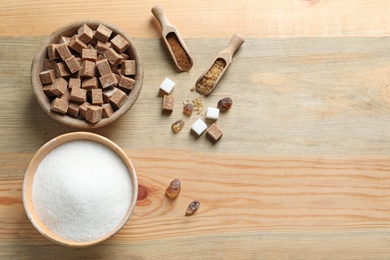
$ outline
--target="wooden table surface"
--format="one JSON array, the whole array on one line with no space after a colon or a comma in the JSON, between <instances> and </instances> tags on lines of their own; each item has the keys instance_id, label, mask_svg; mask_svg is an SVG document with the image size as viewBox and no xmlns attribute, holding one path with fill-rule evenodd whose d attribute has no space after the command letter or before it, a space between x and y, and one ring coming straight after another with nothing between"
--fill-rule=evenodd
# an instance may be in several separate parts
<instances>
[{"instance_id":1,"label":"wooden table surface","mask_svg":"<svg viewBox=\"0 0 390 260\"><path fill-rule=\"evenodd\" d=\"M178 28L194 59L194 66L189 72L181 73L176 70L160 38L160 29L150 10L157 3L153 1L74 1L27 1L1 0L0 6L0 259L307 259L388 259L390 255L390 7L389 1L336 0L161 1L169 19ZM119 26L133 38L143 60L145 72L143 88L138 100L131 110L113 124L93 131L109 138L122 147L134 163L140 184L147 192L147 197L139 201L130 220L116 236L94 247L79 249L63 247L52 243L35 230L27 218L22 203L22 183L25 170L34 153L46 142L57 135L78 130L60 125L47 116L36 102L31 91L30 72L32 57L45 36L69 22L84 19L98 19ZM189 131L191 124L202 115L194 114L187 119L181 112L183 102L200 96L189 89L209 63L211 57L226 46L231 36L238 31L247 39L234 56L233 62L217 89L203 100L204 107L214 106L221 97L230 96L234 106L216 121L224 133L223 138L213 145L205 136L194 138ZM158 95L159 85L166 76L177 83L173 93L176 100L174 112L169 116L161 114L161 99ZM182 181L182 194L173 203L164 196L165 188L174 177ZM184 217L185 207L195 198L201 202L199 210L191 217ZM181 118L186 120L185 128L177 135L171 131L171 123Z\"/></svg>"}]
</instances>

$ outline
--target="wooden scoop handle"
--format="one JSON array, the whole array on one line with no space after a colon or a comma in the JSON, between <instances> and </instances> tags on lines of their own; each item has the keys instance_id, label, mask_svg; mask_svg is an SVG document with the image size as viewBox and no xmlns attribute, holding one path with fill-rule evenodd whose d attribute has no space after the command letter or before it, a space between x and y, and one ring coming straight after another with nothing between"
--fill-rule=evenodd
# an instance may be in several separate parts
<instances>
[{"instance_id":1,"label":"wooden scoop handle","mask_svg":"<svg viewBox=\"0 0 390 260\"><path fill-rule=\"evenodd\" d=\"M163 32L164 30L164 29L168 27L173 26L169 21L166 16L163 7L159 4L155 6L151 9L151 11L158 21L159 22L162 29Z\"/></svg>"},{"instance_id":2,"label":"wooden scoop handle","mask_svg":"<svg viewBox=\"0 0 390 260\"><path fill-rule=\"evenodd\" d=\"M239 33L235 33L232 37L229 43L225 49L221 52L226 52L232 57L233 55L240 46L244 43L245 39Z\"/></svg>"}]
</instances>

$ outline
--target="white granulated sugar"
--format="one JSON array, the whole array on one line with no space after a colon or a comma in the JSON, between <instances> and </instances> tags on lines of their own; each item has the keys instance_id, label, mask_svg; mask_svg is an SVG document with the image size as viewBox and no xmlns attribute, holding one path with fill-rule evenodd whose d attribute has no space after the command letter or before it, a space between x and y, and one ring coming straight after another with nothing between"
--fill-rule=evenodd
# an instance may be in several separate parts
<instances>
[{"instance_id":1,"label":"white granulated sugar","mask_svg":"<svg viewBox=\"0 0 390 260\"><path fill-rule=\"evenodd\" d=\"M85 242L96 240L110 232L123 220L130 204L132 188L131 180L126 165L116 153L104 145L90 141L72 141L57 147L46 156L39 165L35 175L32 188L34 205L36 212L46 226L59 236L72 241Z\"/></svg>"},{"instance_id":2,"label":"white granulated sugar","mask_svg":"<svg viewBox=\"0 0 390 260\"><path fill-rule=\"evenodd\" d=\"M168 94L170 94L173 89L175 85L175 82L174 82L168 78L165 78L161 84L160 87L161 91L162 90Z\"/></svg>"}]
</instances>

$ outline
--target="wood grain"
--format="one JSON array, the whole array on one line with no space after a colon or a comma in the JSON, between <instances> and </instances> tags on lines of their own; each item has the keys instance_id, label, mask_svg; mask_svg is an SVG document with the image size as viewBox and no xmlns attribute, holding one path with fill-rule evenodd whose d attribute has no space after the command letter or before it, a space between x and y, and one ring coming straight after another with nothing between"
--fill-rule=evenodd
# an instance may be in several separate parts
<instances>
[{"instance_id":1,"label":"wood grain","mask_svg":"<svg viewBox=\"0 0 390 260\"><path fill-rule=\"evenodd\" d=\"M371 1L353 0L338 1L334 0L267 0L225 1L224 4L219 4L214 1L197 1L183 2L167 0L159 2L164 8L170 21L177 26L183 38L215 38L228 37L238 31L246 37L314 37L357 36L389 36L390 6L386 0ZM130 36L137 38L159 38L159 27L151 13L151 9L157 2L149 0L143 1L129 1L121 0L109 3L87 0L82 2L75 0L57 0L49 4L42 0L22 0L18 1L10 0L2 0L0 4L0 36L22 36L47 35L68 21L91 19L97 19L116 25L128 32Z\"/></svg>"},{"instance_id":2,"label":"wood grain","mask_svg":"<svg viewBox=\"0 0 390 260\"><path fill-rule=\"evenodd\" d=\"M18 177L3 177L0 183L0 236L3 257L17 254L27 257L23 251L35 244L34 249L30 250L28 256L49 258L58 253L69 258L81 255L95 257L119 249L124 252L117 255L135 258L141 255L147 258L154 258L163 255L178 259L185 256L189 258L218 257L233 259L240 256L246 258L270 256L284 248L288 256L298 257L303 250L307 256L348 256L352 258L364 256L384 256L377 252L388 252L390 229L390 218L387 213L390 200L390 179L387 174L390 169L389 157L337 159L314 157L272 157L220 155L206 156L202 153L168 150L144 150L125 150L136 167L140 184L148 190L147 197L139 202L131 219L115 237L91 249L77 251L53 245L33 228L24 213L21 198L21 182L23 165L14 166L15 170L21 172ZM173 178L181 178L183 193L173 202L164 197L164 190ZM185 208L194 198L202 201L199 210L191 217L184 217ZM25 161L33 154L25 154L21 161ZM158 248L147 253L152 245ZM193 250L198 245L201 251Z\"/></svg>"},{"instance_id":3,"label":"wood grain","mask_svg":"<svg viewBox=\"0 0 390 260\"><path fill-rule=\"evenodd\" d=\"M389 6L387 1L286 0L242 1L225 1L223 5L212 1L161 1L171 22L178 27L194 59L194 67L187 73L178 73L159 36L159 27L149 10L157 3L150 1L116 1L104 8L105 1L52 1L49 5L44 1L15 1L3 0L0 6L0 259L274 259L388 259L390 254L389 179L390 161L390 47ZM144 85L138 100L130 111L112 125L92 131L111 139L124 149L133 162L141 184L147 192L146 198L139 201L131 219L119 233L111 239L95 247L78 250L55 245L39 234L28 221L22 205L22 183L25 169L36 150L53 137L76 130L59 125L42 112L32 94L30 83L30 68L33 55L44 37L67 22L80 19L100 19L119 26L133 37L144 63L145 74ZM203 136L196 138L190 134L190 126L200 115L184 116L181 111L182 104L200 96L189 90L215 54L224 48L235 31L242 33L246 40L234 56L232 65L211 95L203 100L204 107L215 106L219 99L229 95L234 101L233 107L216 121L225 134L215 145ZM157 89L166 76L175 81L175 111L169 116L161 114L161 100ZM165 187L176 177L182 181L182 193L175 202L168 201L164 194ZM194 198L202 201L199 210L191 217L184 217L185 208ZM181 133L174 134L169 126L180 117L187 122Z\"/></svg>"}]
</instances>

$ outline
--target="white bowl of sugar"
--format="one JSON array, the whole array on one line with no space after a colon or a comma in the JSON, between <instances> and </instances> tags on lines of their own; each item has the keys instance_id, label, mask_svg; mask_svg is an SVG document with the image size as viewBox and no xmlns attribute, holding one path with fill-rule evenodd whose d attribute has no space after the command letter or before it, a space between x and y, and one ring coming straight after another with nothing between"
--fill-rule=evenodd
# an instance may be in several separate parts
<instances>
[{"instance_id":1,"label":"white bowl of sugar","mask_svg":"<svg viewBox=\"0 0 390 260\"><path fill-rule=\"evenodd\" d=\"M117 145L108 139L96 134L85 132L75 132L62 135L51 140L41 147L32 158L26 171L23 186L23 202L28 217L36 229L43 235L58 244L75 247L84 247L94 245L115 235L126 223L130 217L135 207L138 191L138 186L136 173L132 164L125 152Z\"/></svg>"}]
</instances>

